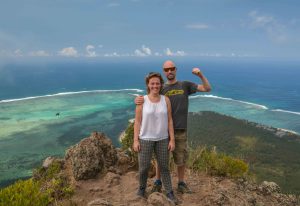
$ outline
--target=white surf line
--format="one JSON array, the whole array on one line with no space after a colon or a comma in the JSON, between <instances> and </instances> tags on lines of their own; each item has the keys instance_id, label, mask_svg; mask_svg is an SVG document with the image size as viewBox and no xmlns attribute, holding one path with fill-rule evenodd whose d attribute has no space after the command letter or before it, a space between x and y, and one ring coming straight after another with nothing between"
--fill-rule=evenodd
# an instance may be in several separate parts
<instances>
[{"instance_id":1,"label":"white surf line","mask_svg":"<svg viewBox=\"0 0 300 206\"><path fill-rule=\"evenodd\" d=\"M295 131L281 128L276 128L279 130L286 132L292 133L298 135L299 135L299 133Z\"/></svg>"},{"instance_id":2,"label":"white surf line","mask_svg":"<svg viewBox=\"0 0 300 206\"><path fill-rule=\"evenodd\" d=\"M244 101L232 99L233 98L226 98L213 95L195 95L197 96L192 96L190 97L191 99L196 98L202 97L207 98L212 98L225 100L239 102L245 104L251 105L259 108L267 110L269 108L263 105L258 104Z\"/></svg>"},{"instance_id":3,"label":"white surf line","mask_svg":"<svg viewBox=\"0 0 300 206\"><path fill-rule=\"evenodd\" d=\"M130 95L137 97L137 96L141 96L141 94L127 93Z\"/></svg>"},{"instance_id":4,"label":"white surf line","mask_svg":"<svg viewBox=\"0 0 300 206\"><path fill-rule=\"evenodd\" d=\"M49 97L58 96L70 95L74 94L91 93L97 93L112 92L129 91L133 91L141 93L145 91L144 90L138 89L121 89L117 90L93 90L87 91L69 92L65 92L53 94L38 96L29 97L14 99L0 100L0 103L5 103L19 101L29 100L33 99Z\"/></svg>"},{"instance_id":5,"label":"white surf line","mask_svg":"<svg viewBox=\"0 0 300 206\"><path fill-rule=\"evenodd\" d=\"M270 111L279 112L290 113L291 114L300 115L300 112L296 112L285 110L279 109L275 109Z\"/></svg>"}]
</instances>

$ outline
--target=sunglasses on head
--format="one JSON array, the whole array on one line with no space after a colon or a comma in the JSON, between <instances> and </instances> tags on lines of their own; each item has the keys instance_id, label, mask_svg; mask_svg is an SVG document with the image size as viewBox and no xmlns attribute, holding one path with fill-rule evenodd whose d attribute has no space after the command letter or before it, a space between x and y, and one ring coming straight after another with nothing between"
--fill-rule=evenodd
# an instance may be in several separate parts
<instances>
[{"instance_id":1,"label":"sunglasses on head","mask_svg":"<svg viewBox=\"0 0 300 206\"><path fill-rule=\"evenodd\" d=\"M164 72L175 71L176 69L176 67L171 67L167 68L163 68Z\"/></svg>"},{"instance_id":2,"label":"sunglasses on head","mask_svg":"<svg viewBox=\"0 0 300 206\"><path fill-rule=\"evenodd\" d=\"M157 72L150 72L147 76L147 78L154 76L161 76L161 74Z\"/></svg>"}]
</instances>

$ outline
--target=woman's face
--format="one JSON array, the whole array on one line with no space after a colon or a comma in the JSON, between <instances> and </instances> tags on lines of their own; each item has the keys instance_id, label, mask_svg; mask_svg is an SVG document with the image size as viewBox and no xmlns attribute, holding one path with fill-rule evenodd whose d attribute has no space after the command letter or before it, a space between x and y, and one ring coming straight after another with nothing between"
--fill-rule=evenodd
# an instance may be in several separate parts
<instances>
[{"instance_id":1,"label":"woman's face","mask_svg":"<svg viewBox=\"0 0 300 206\"><path fill-rule=\"evenodd\" d=\"M161 83L159 78L157 77L152 77L149 81L148 86L150 93L157 94L160 92L161 87Z\"/></svg>"}]
</instances>

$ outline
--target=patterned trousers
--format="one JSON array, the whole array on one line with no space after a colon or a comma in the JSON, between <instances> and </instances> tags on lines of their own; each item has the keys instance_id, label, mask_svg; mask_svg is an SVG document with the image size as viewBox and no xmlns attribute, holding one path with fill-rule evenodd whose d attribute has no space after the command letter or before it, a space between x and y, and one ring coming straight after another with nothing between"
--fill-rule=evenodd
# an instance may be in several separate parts
<instances>
[{"instance_id":1,"label":"patterned trousers","mask_svg":"<svg viewBox=\"0 0 300 206\"><path fill-rule=\"evenodd\" d=\"M172 191L172 186L170 173L169 168L169 152L168 150L169 138L158 141L140 140L140 143L141 149L138 156L139 162L139 179L140 187L146 188L147 184L148 172L150 167L152 155L154 151L157 162L161 171L162 182L167 193Z\"/></svg>"}]
</instances>

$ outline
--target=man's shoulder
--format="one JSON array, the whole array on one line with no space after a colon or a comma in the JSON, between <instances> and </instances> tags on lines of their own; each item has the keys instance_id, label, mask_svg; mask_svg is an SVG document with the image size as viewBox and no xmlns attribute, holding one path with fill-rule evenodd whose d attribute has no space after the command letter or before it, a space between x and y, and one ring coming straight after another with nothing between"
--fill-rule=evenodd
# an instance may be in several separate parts
<instances>
[{"instance_id":1,"label":"man's shoulder","mask_svg":"<svg viewBox=\"0 0 300 206\"><path fill-rule=\"evenodd\" d=\"M180 82L183 84L195 84L193 82L186 80Z\"/></svg>"}]
</instances>

